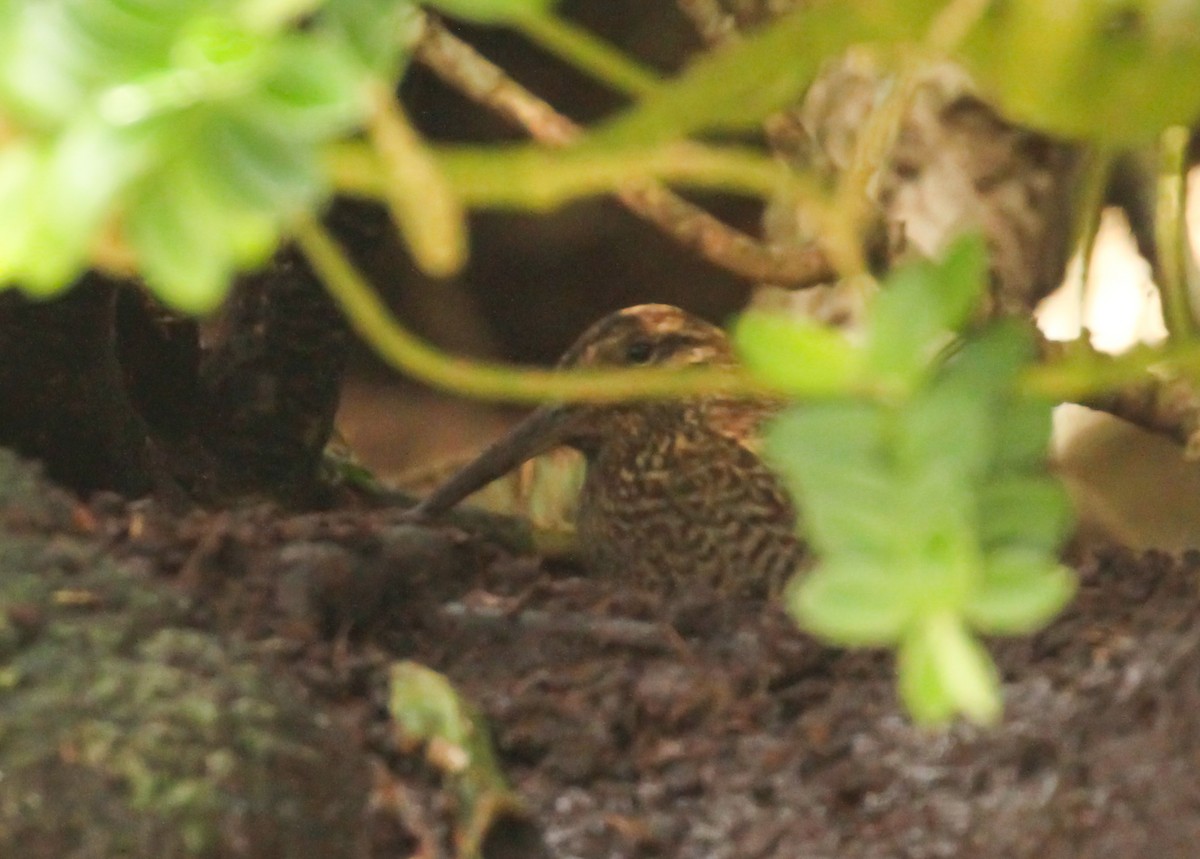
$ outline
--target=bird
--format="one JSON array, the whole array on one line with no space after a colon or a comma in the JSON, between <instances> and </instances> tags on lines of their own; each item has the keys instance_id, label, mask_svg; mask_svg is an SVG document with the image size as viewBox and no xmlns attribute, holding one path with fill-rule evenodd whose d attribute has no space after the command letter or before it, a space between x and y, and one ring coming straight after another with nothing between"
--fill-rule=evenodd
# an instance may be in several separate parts
<instances>
[{"instance_id":1,"label":"bird","mask_svg":"<svg viewBox=\"0 0 1200 859\"><path fill-rule=\"evenodd\" d=\"M650 590L679 592L702 587L724 594L766 597L776 595L806 555L796 529L796 510L787 489L761 456L762 425L780 410L782 403L764 398L714 394L685 398L602 403L550 404L539 408L436 489L411 511L415 518L437 518L468 495L534 457L562 445L577 449L587 461L576 521L580 558L587 572ZM616 311L590 326L558 361L559 368L736 366L734 350L724 330L678 308L663 304L643 304Z\"/></svg>"}]
</instances>

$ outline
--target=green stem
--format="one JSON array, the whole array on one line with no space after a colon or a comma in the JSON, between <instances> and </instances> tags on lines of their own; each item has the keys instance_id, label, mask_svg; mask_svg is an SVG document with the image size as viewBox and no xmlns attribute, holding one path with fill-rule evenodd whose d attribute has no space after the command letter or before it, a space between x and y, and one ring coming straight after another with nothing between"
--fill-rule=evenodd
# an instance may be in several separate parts
<instances>
[{"instance_id":1,"label":"green stem","mask_svg":"<svg viewBox=\"0 0 1200 859\"><path fill-rule=\"evenodd\" d=\"M1158 367L1194 380L1200 377L1200 342L1192 341L1175 344L1168 343L1167 347L1138 346L1116 357L1096 353L1083 341L1079 341L1079 348L1069 348L1070 353L1064 358L1029 368L1021 379L1021 391L1061 401L1086 401L1089 397L1119 389L1145 380L1150 372Z\"/></svg>"},{"instance_id":2,"label":"green stem","mask_svg":"<svg viewBox=\"0 0 1200 859\"><path fill-rule=\"evenodd\" d=\"M785 168L762 153L743 147L710 147L689 143L675 143L613 151L583 146L553 153L532 145L506 150L478 147L445 148L438 154L442 169L469 205L543 209L554 208L577 197L614 192L632 183L654 180L723 192L744 194L769 199L791 180Z\"/></svg>"},{"instance_id":3,"label":"green stem","mask_svg":"<svg viewBox=\"0 0 1200 859\"><path fill-rule=\"evenodd\" d=\"M1186 254L1190 253L1186 225L1186 153L1189 131L1180 125L1165 130L1161 140L1161 158L1156 209L1156 243L1158 247L1160 289L1166 326L1172 338L1183 340L1192 338L1196 332L1196 323L1192 312L1188 286Z\"/></svg>"},{"instance_id":4,"label":"green stem","mask_svg":"<svg viewBox=\"0 0 1200 859\"><path fill-rule=\"evenodd\" d=\"M755 395L779 394L741 372L713 368L684 371L651 369L575 371L534 370L470 361L446 355L429 345L399 324L319 222L306 214L293 224L294 238L354 328L379 355L397 369L431 385L472 397L519 402L539 402L548 400L601 401L671 397L716 393Z\"/></svg>"},{"instance_id":5,"label":"green stem","mask_svg":"<svg viewBox=\"0 0 1200 859\"><path fill-rule=\"evenodd\" d=\"M1085 291L1088 282L1094 250L1104 205L1104 197L1111 172L1115 153L1107 149L1093 149L1087 153L1084 173L1076 198L1077 225L1075 247L1081 261L1081 283Z\"/></svg>"},{"instance_id":6,"label":"green stem","mask_svg":"<svg viewBox=\"0 0 1200 859\"><path fill-rule=\"evenodd\" d=\"M610 149L587 146L551 151L535 146L485 147L463 146L435 150L436 165L459 201L471 207L547 210L583 196L619 192L635 184L653 180L703 189L770 199L784 189L819 213L829 210L827 198L810 180L792 173L775 160L751 148L728 146L716 147L687 142ZM391 192L377 156L358 143L339 143L326 148L326 167L338 191L385 200Z\"/></svg>"},{"instance_id":7,"label":"green stem","mask_svg":"<svg viewBox=\"0 0 1200 859\"><path fill-rule=\"evenodd\" d=\"M525 16L511 23L529 39L555 56L586 72L615 89L635 98L650 94L658 88L660 80L656 74L598 38L588 31L552 14Z\"/></svg>"},{"instance_id":8,"label":"green stem","mask_svg":"<svg viewBox=\"0 0 1200 859\"><path fill-rule=\"evenodd\" d=\"M397 229L405 238L414 260L423 272L435 277L446 277L459 271L466 262L467 246L465 218L460 201L432 154L408 121L389 86L379 83L372 88L373 109L367 127L370 142L377 156L377 174L381 180L380 191Z\"/></svg>"}]
</instances>

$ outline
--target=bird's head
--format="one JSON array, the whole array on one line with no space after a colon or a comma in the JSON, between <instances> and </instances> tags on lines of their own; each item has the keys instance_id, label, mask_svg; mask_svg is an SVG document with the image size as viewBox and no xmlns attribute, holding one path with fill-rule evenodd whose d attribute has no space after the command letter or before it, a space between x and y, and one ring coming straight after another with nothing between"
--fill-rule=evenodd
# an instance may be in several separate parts
<instances>
[{"instance_id":1,"label":"bird's head","mask_svg":"<svg viewBox=\"0 0 1200 859\"><path fill-rule=\"evenodd\" d=\"M593 368L647 366L679 367L697 365L729 365L734 361L730 342L721 329L674 306L659 304L644 304L623 309L606 316L585 331L560 359L559 366L563 368Z\"/></svg>"},{"instance_id":2,"label":"bird's head","mask_svg":"<svg viewBox=\"0 0 1200 859\"><path fill-rule=\"evenodd\" d=\"M678 308L660 304L645 304L624 309L606 316L585 331L563 356L557 365L564 369L594 369L641 366L682 367L706 365L725 366L735 363L731 346L723 330ZM417 512L433 516L453 506L460 500L524 462L560 445L568 444L589 452L602 442L606 434L621 429L620 419L631 414L636 405L582 403L578 404L550 404L536 410L423 501Z\"/></svg>"}]
</instances>

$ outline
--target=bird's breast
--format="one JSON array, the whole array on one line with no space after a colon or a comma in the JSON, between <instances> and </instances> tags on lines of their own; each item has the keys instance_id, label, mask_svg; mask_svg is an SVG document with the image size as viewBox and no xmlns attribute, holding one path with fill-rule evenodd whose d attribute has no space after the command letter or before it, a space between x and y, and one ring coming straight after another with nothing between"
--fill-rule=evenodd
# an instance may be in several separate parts
<instances>
[{"instance_id":1,"label":"bird's breast","mask_svg":"<svg viewBox=\"0 0 1200 859\"><path fill-rule=\"evenodd\" d=\"M591 456L580 502L578 528L585 563L598 573L654 589L707 586L729 592L765 593L777 591L802 558L802 547L795 534L795 515L791 500L773 473L751 451L726 436L690 425L671 432L657 432L650 438L632 434L615 439Z\"/></svg>"}]
</instances>

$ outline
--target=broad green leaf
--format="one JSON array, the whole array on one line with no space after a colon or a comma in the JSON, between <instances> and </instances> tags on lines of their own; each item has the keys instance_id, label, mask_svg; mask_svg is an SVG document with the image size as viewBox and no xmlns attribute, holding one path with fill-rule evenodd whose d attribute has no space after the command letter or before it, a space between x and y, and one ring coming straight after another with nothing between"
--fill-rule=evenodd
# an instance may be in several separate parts
<instances>
[{"instance_id":1,"label":"broad green leaf","mask_svg":"<svg viewBox=\"0 0 1200 859\"><path fill-rule=\"evenodd\" d=\"M945 685L929 638L920 627L909 633L901 642L897 654L897 681L901 699L908 713L919 723L930 725L946 722L956 714L957 710L954 700Z\"/></svg>"},{"instance_id":2,"label":"broad green leaf","mask_svg":"<svg viewBox=\"0 0 1200 859\"><path fill-rule=\"evenodd\" d=\"M939 306L938 314L944 327L958 331L969 319L986 288L988 275L988 258L986 244L981 234L969 233L954 240L943 253L936 269L936 276L931 287Z\"/></svg>"},{"instance_id":3,"label":"broad green leaf","mask_svg":"<svg viewBox=\"0 0 1200 859\"><path fill-rule=\"evenodd\" d=\"M806 536L823 552L885 553L893 543L897 525L894 518L896 486L882 459L880 411L871 405L847 400L794 407L770 423L765 433L765 458L785 476L795 493L802 512Z\"/></svg>"},{"instance_id":4,"label":"broad green leaf","mask_svg":"<svg viewBox=\"0 0 1200 859\"><path fill-rule=\"evenodd\" d=\"M1020 547L1052 554L1065 538L1072 523L1072 511L1068 495L1059 483L1045 474L1005 473L992 478L979 490L980 540L987 548Z\"/></svg>"},{"instance_id":5,"label":"broad green leaf","mask_svg":"<svg viewBox=\"0 0 1200 859\"><path fill-rule=\"evenodd\" d=\"M961 327L981 294L986 274L985 257L981 239L974 235L961 238L952 244L940 261L919 261L903 266L890 276L872 304L868 328L867 362L876 374L903 390L910 389L926 376L935 356L955 330Z\"/></svg>"},{"instance_id":6,"label":"broad green leaf","mask_svg":"<svg viewBox=\"0 0 1200 859\"><path fill-rule=\"evenodd\" d=\"M81 108L87 93L87 63L72 40L60 5L56 3L25 3L15 5L0 23L0 100L6 115L25 123L40 126L68 120Z\"/></svg>"},{"instance_id":7,"label":"broad green leaf","mask_svg":"<svg viewBox=\"0 0 1200 859\"><path fill-rule=\"evenodd\" d=\"M989 8L960 51L975 77L1000 104L1007 116L1066 137L1088 138L1110 146L1123 146L1146 141L1173 124L1191 125L1200 109L1200 90L1191 84L1200 73L1200 6L1176 0L1127 0L1123 2L1046 3L1042 0L1015 0Z\"/></svg>"},{"instance_id":8,"label":"broad green leaf","mask_svg":"<svg viewBox=\"0 0 1200 859\"><path fill-rule=\"evenodd\" d=\"M894 437L894 454L898 467L912 470L935 469L952 473L960 483L976 479L985 472L990 462L993 443L991 425L992 410L986 390L964 390L960 385L940 384L936 379L928 389L917 393L897 419L897 427Z\"/></svg>"},{"instance_id":9,"label":"broad green leaf","mask_svg":"<svg viewBox=\"0 0 1200 859\"><path fill-rule=\"evenodd\" d=\"M499 24L524 18L548 14L558 0L427 0L426 5L437 9L451 16L483 24Z\"/></svg>"},{"instance_id":10,"label":"broad green leaf","mask_svg":"<svg viewBox=\"0 0 1200 859\"><path fill-rule=\"evenodd\" d=\"M27 211L26 216L37 218L27 257L21 268L22 285L32 291L47 295L72 278L83 266L90 243L108 211L125 185L144 171L147 154L145 142L134 135L96 123L78 122L58 138L49 154L42 179L35 192L39 198L33 213Z\"/></svg>"},{"instance_id":11,"label":"broad green leaf","mask_svg":"<svg viewBox=\"0 0 1200 859\"><path fill-rule=\"evenodd\" d=\"M1004 399L996 415L994 431L997 441L994 457L994 468L999 469L1042 469L1047 459L1053 419L1053 403L1037 399L1009 396Z\"/></svg>"},{"instance_id":12,"label":"broad green leaf","mask_svg":"<svg viewBox=\"0 0 1200 859\"><path fill-rule=\"evenodd\" d=\"M137 254L143 274L155 293L170 305L187 313L200 314L211 312L225 295L234 264L227 207L223 207L187 162L181 162L171 173L172 183L144 182L130 209L127 227L130 240Z\"/></svg>"},{"instance_id":13,"label":"broad green leaf","mask_svg":"<svg viewBox=\"0 0 1200 859\"><path fill-rule=\"evenodd\" d=\"M873 0L816 0L790 12L723 49L701 56L679 77L662 85L655 93L642 99L637 106L599 128L585 145L605 148L670 140L704 130L725 127L753 128L765 117L793 103L814 78L823 63L853 45L874 40L903 40L918 35L936 8L928 3L880 3Z\"/></svg>"},{"instance_id":14,"label":"broad green leaf","mask_svg":"<svg viewBox=\"0 0 1200 859\"><path fill-rule=\"evenodd\" d=\"M367 104L362 71L352 55L332 39L315 34L310 36L293 35L281 38L275 46L272 71L264 75L256 92L249 102L259 121L273 125L275 132L294 136L303 142L317 141L346 132L365 115Z\"/></svg>"},{"instance_id":15,"label":"broad green leaf","mask_svg":"<svg viewBox=\"0 0 1200 859\"><path fill-rule=\"evenodd\" d=\"M797 395L814 396L847 392L858 374L859 354L840 331L805 319L794 319L782 314L751 310L738 317L733 329L733 339L744 364L765 380Z\"/></svg>"},{"instance_id":16,"label":"broad green leaf","mask_svg":"<svg viewBox=\"0 0 1200 859\"><path fill-rule=\"evenodd\" d=\"M14 142L0 149L0 286L8 286L20 272L28 257L33 234L38 203L38 190L45 172L46 153L30 143Z\"/></svg>"},{"instance_id":17,"label":"broad green leaf","mask_svg":"<svg viewBox=\"0 0 1200 859\"><path fill-rule=\"evenodd\" d=\"M958 617L950 614L939 614L920 619L901 644L898 667L901 695L916 721L929 723L943 721L957 711L980 724L994 723L1001 713L999 678L994 665L983 646L970 635Z\"/></svg>"},{"instance_id":18,"label":"broad green leaf","mask_svg":"<svg viewBox=\"0 0 1200 859\"><path fill-rule=\"evenodd\" d=\"M993 324L972 337L948 359L942 373L942 384L955 385L968 390L980 389L980 396L1007 397L1019 371L1033 358L1034 352L1030 329L1022 323L1011 321L1002 321Z\"/></svg>"},{"instance_id":19,"label":"broad green leaf","mask_svg":"<svg viewBox=\"0 0 1200 859\"><path fill-rule=\"evenodd\" d=\"M324 190L317 153L325 142L352 129L366 112L365 69L347 41L315 19L299 28L295 16L309 9L294 0L172 0L47 0L37 3L0 5L0 107L20 144L0 164L0 199L14 205L11 227L0 240L0 277L44 295L68 286L84 266L100 230L121 223L151 285L173 306L198 313L211 308L222 296L234 267L260 262L277 242L280 223L300 208L313 206Z\"/></svg>"},{"instance_id":20,"label":"broad green leaf","mask_svg":"<svg viewBox=\"0 0 1200 859\"><path fill-rule=\"evenodd\" d=\"M222 116L214 116L197 137L204 145L195 148L195 159L204 180L219 197L235 208L248 208L264 213L293 211L314 201L320 186L320 179L312 148L281 135L275 127L231 111Z\"/></svg>"},{"instance_id":21,"label":"broad green leaf","mask_svg":"<svg viewBox=\"0 0 1200 859\"><path fill-rule=\"evenodd\" d=\"M966 607L966 616L974 626L986 633L1023 634L1036 630L1059 612L1073 596L1076 586L1075 576L1072 572L1041 552L1019 549L994 553L988 558L982 583Z\"/></svg>"},{"instance_id":22,"label":"broad green leaf","mask_svg":"<svg viewBox=\"0 0 1200 859\"><path fill-rule=\"evenodd\" d=\"M322 10L321 23L347 46L364 68L383 80L396 80L412 46L420 34L421 13L414 0L329 0Z\"/></svg>"},{"instance_id":23,"label":"broad green leaf","mask_svg":"<svg viewBox=\"0 0 1200 859\"><path fill-rule=\"evenodd\" d=\"M913 616L913 609L904 599L893 570L873 566L874 560L840 557L835 560L821 563L812 571L795 576L787 587L784 597L785 608L808 630L830 641L844 645L886 645L898 641Z\"/></svg>"}]
</instances>

